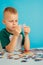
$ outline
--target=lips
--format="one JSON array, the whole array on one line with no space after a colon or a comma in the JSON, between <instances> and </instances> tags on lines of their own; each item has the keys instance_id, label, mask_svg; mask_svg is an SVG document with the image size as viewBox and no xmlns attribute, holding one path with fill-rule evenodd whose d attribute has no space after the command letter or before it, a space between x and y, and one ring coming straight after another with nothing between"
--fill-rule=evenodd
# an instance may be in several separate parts
<instances>
[{"instance_id":1,"label":"lips","mask_svg":"<svg viewBox=\"0 0 43 65\"><path fill-rule=\"evenodd\" d=\"M17 27L15 26L11 27L13 28Z\"/></svg>"},{"instance_id":2,"label":"lips","mask_svg":"<svg viewBox=\"0 0 43 65\"><path fill-rule=\"evenodd\" d=\"M14 28L16 27L11 27Z\"/></svg>"}]
</instances>

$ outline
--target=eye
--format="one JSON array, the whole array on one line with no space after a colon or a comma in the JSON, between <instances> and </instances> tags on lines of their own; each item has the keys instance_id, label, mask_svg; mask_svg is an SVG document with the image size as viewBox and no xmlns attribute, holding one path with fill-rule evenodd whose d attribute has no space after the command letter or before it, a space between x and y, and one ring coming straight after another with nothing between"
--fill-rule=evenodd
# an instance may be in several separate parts
<instances>
[{"instance_id":1,"label":"eye","mask_svg":"<svg viewBox=\"0 0 43 65\"><path fill-rule=\"evenodd\" d=\"M8 22L13 22L13 20L12 20Z\"/></svg>"},{"instance_id":2,"label":"eye","mask_svg":"<svg viewBox=\"0 0 43 65\"><path fill-rule=\"evenodd\" d=\"M18 22L18 20L15 20L15 22Z\"/></svg>"}]
</instances>

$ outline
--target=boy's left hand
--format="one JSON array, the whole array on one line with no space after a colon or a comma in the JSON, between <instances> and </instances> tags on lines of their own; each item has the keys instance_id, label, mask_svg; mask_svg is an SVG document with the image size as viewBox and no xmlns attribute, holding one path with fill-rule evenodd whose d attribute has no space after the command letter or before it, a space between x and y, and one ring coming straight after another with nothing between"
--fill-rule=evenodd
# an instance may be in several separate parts
<instances>
[{"instance_id":1,"label":"boy's left hand","mask_svg":"<svg viewBox=\"0 0 43 65\"><path fill-rule=\"evenodd\" d=\"M24 33L26 34L30 33L30 27L26 26L24 26Z\"/></svg>"}]
</instances>

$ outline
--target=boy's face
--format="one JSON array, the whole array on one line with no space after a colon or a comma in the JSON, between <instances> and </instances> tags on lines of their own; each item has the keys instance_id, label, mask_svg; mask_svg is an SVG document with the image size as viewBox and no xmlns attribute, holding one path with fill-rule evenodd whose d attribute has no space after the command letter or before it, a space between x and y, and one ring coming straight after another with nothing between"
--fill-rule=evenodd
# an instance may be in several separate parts
<instances>
[{"instance_id":1,"label":"boy's face","mask_svg":"<svg viewBox=\"0 0 43 65\"><path fill-rule=\"evenodd\" d=\"M5 12L4 15L4 20L3 21L6 26L7 29L13 31L15 26L18 25L18 14L17 13L15 14L9 12Z\"/></svg>"}]
</instances>

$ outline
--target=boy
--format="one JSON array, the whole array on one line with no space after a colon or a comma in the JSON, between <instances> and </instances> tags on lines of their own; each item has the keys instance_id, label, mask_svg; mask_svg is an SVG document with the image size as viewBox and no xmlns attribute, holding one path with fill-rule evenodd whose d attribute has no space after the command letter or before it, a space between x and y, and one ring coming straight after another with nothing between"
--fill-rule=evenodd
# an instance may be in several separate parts
<instances>
[{"instance_id":1,"label":"boy","mask_svg":"<svg viewBox=\"0 0 43 65\"><path fill-rule=\"evenodd\" d=\"M21 31L21 27L18 25L18 13L15 8L12 8L12 7L7 7L7 8L5 8L5 10L4 10L4 19L3 19L3 22L5 24L6 28L4 28L3 30L0 31L0 41L1 41L2 48L5 48L8 52L13 52L14 50L20 50L23 44L24 45L24 48L27 51L30 49L30 40L29 40L28 33L30 32L30 28L26 26L24 26L24 34L22 33L22 31ZM20 41L20 42L17 41ZM25 34L25 36L24 35ZM21 41L20 40L21 40ZM20 43L21 42L21 43ZM20 48L19 48L20 47Z\"/></svg>"}]
</instances>

